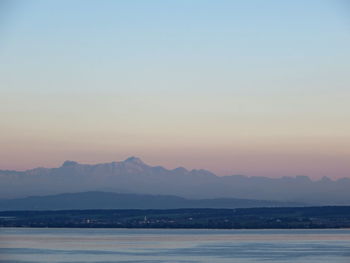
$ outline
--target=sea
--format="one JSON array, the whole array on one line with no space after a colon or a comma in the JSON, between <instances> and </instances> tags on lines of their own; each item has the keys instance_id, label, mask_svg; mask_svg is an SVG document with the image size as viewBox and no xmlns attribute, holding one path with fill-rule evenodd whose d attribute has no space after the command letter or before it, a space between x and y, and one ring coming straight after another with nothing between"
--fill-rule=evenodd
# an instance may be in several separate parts
<instances>
[{"instance_id":1,"label":"sea","mask_svg":"<svg viewBox=\"0 0 350 263\"><path fill-rule=\"evenodd\" d=\"M292 263L350 263L350 229L302 230L210 230L170 229L89 229L55 228L0 228L0 263L81 263L85 262L104 263L159 263L163 262L174 263L251 263L255 262Z\"/></svg>"}]
</instances>

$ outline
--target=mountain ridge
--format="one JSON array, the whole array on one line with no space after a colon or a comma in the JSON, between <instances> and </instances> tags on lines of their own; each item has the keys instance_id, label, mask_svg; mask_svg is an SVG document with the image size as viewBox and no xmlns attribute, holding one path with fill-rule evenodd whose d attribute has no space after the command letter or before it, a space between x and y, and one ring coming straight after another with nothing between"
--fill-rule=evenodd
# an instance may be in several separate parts
<instances>
[{"instance_id":1,"label":"mountain ridge","mask_svg":"<svg viewBox=\"0 0 350 263\"><path fill-rule=\"evenodd\" d=\"M116 193L108 192L90 191L92 192L71 193L67 193L55 195L43 196L31 196L23 198L13 199L4 199L0 200L0 211L23 210L64 210L77 209L81 210L86 209L171 209L194 208L225 208L229 209L240 208L265 207L289 207L304 206L307 204L294 203L245 199L224 198L216 199L188 199L171 195L151 195Z\"/></svg>"},{"instance_id":2,"label":"mountain ridge","mask_svg":"<svg viewBox=\"0 0 350 263\"><path fill-rule=\"evenodd\" d=\"M239 175L223 176L217 176L212 172L201 169L188 170L182 167L178 167L174 169L167 169L161 166L151 166L145 163L139 158L132 156L123 161L115 162L91 164L81 164L77 162L68 160L58 167L54 168L38 168L22 171L0 170L0 198L18 198L33 195L43 195L58 194L70 192L103 191L126 193L172 195L195 199L220 198L233 198L263 200L274 200L286 202L296 202L326 205L341 204L350 204L350 178L344 178L333 180L327 177L317 180L313 180L306 176L285 177L275 178Z\"/></svg>"},{"instance_id":3,"label":"mountain ridge","mask_svg":"<svg viewBox=\"0 0 350 263\"><path fill-rule=\"evenodd\" d=\"M141 165L145 167L152 168L162 169L168 171L180 171L185 173L192 172L201 172L216 176L221 178L224 177L232 177L230 176L238 177L262 179L302 179L315 182L322 181L329 181L334 182L344 180L350 180L350 177L345 177L334 179L327 176L323 176L322 178L318 179L313 179L308 176L303 175L287 176L276 177L258 176L251 176L239 174L226 175L220 176L215 175L214 173L208 170L204 169L193 169L189 170L184 167L180 166L172 169L168 169L162 166L156 165L158 166L150 166L143 162L140 158L133 156L127 158L123 161L116 161L101 163L89 164L91 163L80 163L76 161L70 160L65 160L60 166L52 168L44 167L39 167L23 170L14 170L6 169L4 170L0 169L0 176L6 174L21 174L34 171L41 170L45 170L56 169L66 167L73 167L77 166L86 167L95 167L104 165L113 166L117 166L121 164L126 164Z\"/></svg>"}]
</instances>

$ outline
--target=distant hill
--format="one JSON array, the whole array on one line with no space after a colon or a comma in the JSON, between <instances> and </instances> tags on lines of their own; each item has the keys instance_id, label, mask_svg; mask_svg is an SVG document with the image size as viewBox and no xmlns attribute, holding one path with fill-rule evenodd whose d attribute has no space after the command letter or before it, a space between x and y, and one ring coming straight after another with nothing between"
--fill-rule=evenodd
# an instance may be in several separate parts
<instances>
[{"instance_id":1,"label":"distant hill","mask_svg":"<svg viewBox=\"0 0 350 263\"><path fill-rule=\"evenodd\" d=\"M188 170L181 167L169 170L159 166L149 166L137 157L131 157L123 161L90 165L82 164L72 161L67 161L57 168L40 168L24 171L0 171L0 198L18 198L39 195L50 195L57 194L96 191L153 195L173 195L191 199L205 199L228 198L263 200L276 200L282 202L310 203L316 205L350 205L350 178L345 178L336 180L332 180L326 177L320 180L315 181L305 176L273 178L263 177L251 177L239 175L225 176L218 176L206 170Z\"/></svg>"},{"instance_id":2,"label":"distant hill","mask_svg":"<svg viewBox=\"0 0 350 263\"><path fill-rule=\"evenodd\" d=\"M262 207L282 207L301 206L302 204L295 203L239 199L230 198L193 200L174 196L152 195L124 194L101 192L84 192L82 193L74 193L44 196L36 196L17 199L0 200L0 211L13 210L59 210L82 209L168 209L191 208L239 208Z\"/></svg>"}]
</instances>

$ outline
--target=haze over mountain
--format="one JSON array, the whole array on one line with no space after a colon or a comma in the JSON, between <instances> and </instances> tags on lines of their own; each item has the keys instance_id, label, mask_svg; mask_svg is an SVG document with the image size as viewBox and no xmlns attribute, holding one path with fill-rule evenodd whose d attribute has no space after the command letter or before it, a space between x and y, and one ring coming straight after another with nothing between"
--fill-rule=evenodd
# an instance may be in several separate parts
<instances>
[{"instance_id":1,"label":"haze over mountain","mask_svg":"<svg viewBox=\"0 0 350 263\"><path fill-rule=\"evenodd\" d=\"M87 164L82 164L72 161L67 161L57 168L39 168L23 171L0 170L0 198L17 198L38 195L51 195L67 193L74 193L92 191L98 191L120 193L145 194L160 195L173 195L191 199L231 198L264 200L273 200L283 202L293 202L315 204L350 204L350 178L345 178L336 180L332 180L326 177L320 180L314 181L305 176L273 178L261 177L252 177L237 175L220 177L206 170L188 170L182 167L171 170L166 169L160 166L149 166L137 157L131 157L123 161L97 164L93 165Z\"/></svg>"}]
</instances>

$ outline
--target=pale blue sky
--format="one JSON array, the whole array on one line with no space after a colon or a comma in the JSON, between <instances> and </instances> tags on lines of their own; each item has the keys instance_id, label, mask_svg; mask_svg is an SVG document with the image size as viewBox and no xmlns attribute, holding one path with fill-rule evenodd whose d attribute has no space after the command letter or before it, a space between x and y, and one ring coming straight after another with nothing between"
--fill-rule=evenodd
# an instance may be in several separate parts
<instances>
[{"instance_id":1,"label":"pale blue sky","mask_svg":"<svg viewBox=\"0 0 350 263\"><path fill-rule=\"evenodd\" d=\"M179 165L208 168L221 174L234 173L272 176L302 174L314 176L350 176L349 160L350 108L348 104L350 97L349 85L350 51L350 5L345 1L134 1L39 1L11 1L1 5L0 44L0 115L2 122L0 168L28 168L38 165L53 166L67 159L89 162L123 159L129 155L138 155L147 161L172 167Z\"/></svg>"}]
</instances>

